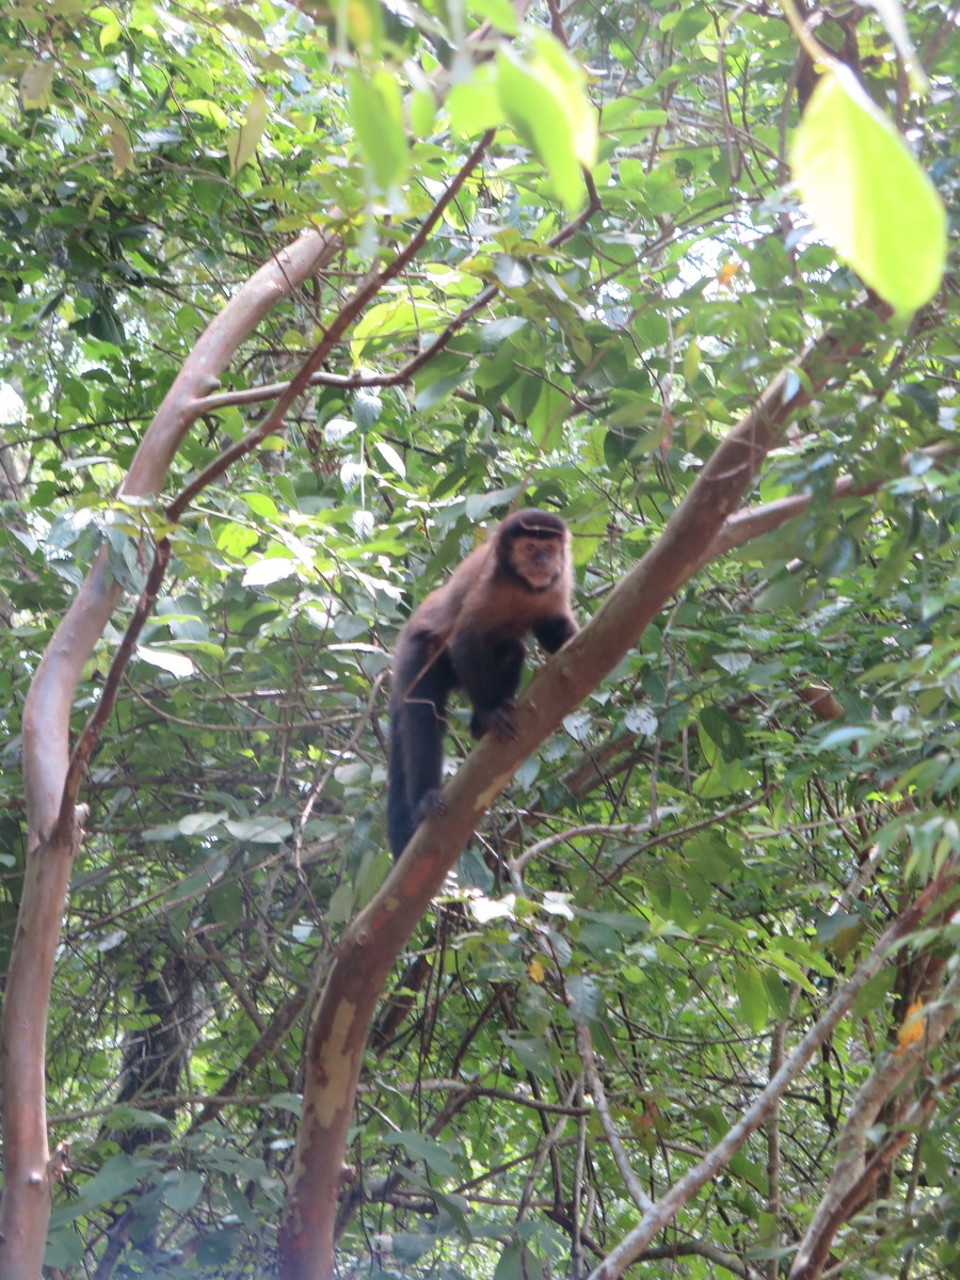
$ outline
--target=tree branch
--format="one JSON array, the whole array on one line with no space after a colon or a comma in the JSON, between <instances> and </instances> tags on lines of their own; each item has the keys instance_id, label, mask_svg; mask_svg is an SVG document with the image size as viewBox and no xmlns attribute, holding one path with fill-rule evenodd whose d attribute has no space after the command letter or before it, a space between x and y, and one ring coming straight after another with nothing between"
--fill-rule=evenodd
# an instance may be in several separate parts
<instances>
[{"instance_id":1,"label":"tree branch","mask_svg":"<svg viewBox=\"0 0 960 1280\"><path fill-rule=\"evenodd\" d=\"M142 440L119 495L120 499L152 497L160 491L179 445L199 414L198 403L211 389L243 340L267 313L333 256L338 240L312 231L264 265L236 294L203 334L168 392ZM70 710L80 675L119 599L120 590L110 571L108 549L103 547L43 655L25 701L22 724L24 777L30 848L37 848L42 838L50 833L60 812L68 766Z\"/></svg>"},{"instance_id":2,"label":"tree branch","mask_svg":"<svg viewBox=\"0 0 960 1280\"><path fill-rule=\"evenodd\" d=\"M339 1177L368 1030L380 992L393 963L481 817L518 767L624 656L667 600L702 565L705 552L741 499L784 425L840 369L846 370L862 343L828 335L808 344L794 368L784 369L714 452L656 542L580 633L539 672L516 708L517 740L503 745L487 734L444 791L447 813L421 825L384 884L343 935L313 1015L306 1043L303 1117L296 1150L288 1216L280 1234L281 1280L323 1280L333 1274L334 1229Z\"/></svg>"},{"instance_id":3,"label":"tree branch","mask_svg":"<svg viewBox=\"0 0 960 1280\"><path fill-rule=\"evenodd\" d=\"M624 1149L612 1117L596 1064L594 1048L588 1025L582 1022L576 1022L575 1027L577 1047L590 1092L618 1170L624 1182L624 1186L639 1209L645 1213L654 1208L654 1203L644 1190L635 1174Z\"/></svg>"},{"instance_id":4,"label":"tree branch","mask_svg":"<svg viewBox=\"0 0 960 1280\"><path fill-rule=\"evenodd\" d=\"M917 928L939 895L948 892L957 881L958 870L953 860L884 933L847 981L837 992L824 1014L807 1032L748 1109L698 1165L688 1171L592 1273L588 1280L615 1280L642 1255L649 1244L673 1219L702 1186L726 1166L743 1144L761 1125L776 1104L819 1047L825 1043L867 982L878 973L893 947Z\"/></svg>"},{"instance_id":5,"label":"tree branch","mask_svg":"<svg viewBox=\"0 0 960 1280\"><path fill-rule=\"evenodd\" d=\"M912 1127L903 1122L880 1146L868 1162L866 1155L870 1131L885 1104L941 1040L955 1021L960 1010L960 974L955 973L945 985L938 999L922 1014L925 1024L922 1039L887 1051L856 1095L837 1145L838 1157L832 1176L808 1227L789 1273L789 1280L811 1280L820 1275L837 1231L866 1203L879 1176L909 1139Z\"/></svg>"}]
</instances>

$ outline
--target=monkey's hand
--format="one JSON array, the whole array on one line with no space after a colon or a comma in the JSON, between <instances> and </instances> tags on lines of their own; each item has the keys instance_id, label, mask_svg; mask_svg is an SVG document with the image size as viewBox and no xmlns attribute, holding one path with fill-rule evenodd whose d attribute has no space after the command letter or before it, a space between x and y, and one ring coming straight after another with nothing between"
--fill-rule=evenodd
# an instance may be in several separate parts
<instances>
[{"instance_id":1,"label":"monkey's hand","mask_svg":"<svg viewBox=\"0 0 960 1280\"><path fill-rule=\"evenodd\" d=\"M446 806L439 788L433 788L424 793L417 805L414 815L415 822L418 824L428 818L440 816L446 813Z\"/></svg>"},{"instance_id":2,"label":"monkey's hand","mask_svg":"<svg viewBox=\"0 0 960 1280\"><path fill-rule=\"evenodd\" d=\"M492 732L501 743L508 743L514 741L519 737L519 731L511 713L515 704L511 700L489 711L474 713L471 724L471 730L476 738L487 732Z\"/></svg>"}]
</instances>

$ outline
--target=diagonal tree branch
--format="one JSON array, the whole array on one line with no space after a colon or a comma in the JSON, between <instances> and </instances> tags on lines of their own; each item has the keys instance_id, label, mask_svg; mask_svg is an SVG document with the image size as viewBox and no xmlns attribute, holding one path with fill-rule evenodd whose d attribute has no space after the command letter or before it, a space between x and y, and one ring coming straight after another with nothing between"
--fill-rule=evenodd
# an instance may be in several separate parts
<instances>
[{"instance_id":1,"label":"diagonal tree branch","mask_svg":"<svg viewBox=\"0 0 960 1280\"><path fill-rule=\"evenodd\" d=\"M954 973L923 1015L923 1036L915 1042L888 1050L858 1091L837 1144L838 1159L831 1178L802 1240L789 1274L789 1280L811 1280L820 1275L837 1232L871 1197L873 1185L911 1136L912 1124L904 1123L891 1133L868 1161L869 1134L884 1105L919 1067L930 1051L941 1041L960 1013L960 975ZM938 1098L932 1090L926 1097L926 1108L931 1111Z\"/></svg>"},{"instance_id":2,"label":"diagonal tree branch","mask_svg":"<svg viewBox=\"0 0 960 1280\"><path fill-rule=\"evenodd\" d=\"M918 927L939 896L956 884L958 871L955 859L925 889L885 932L851 976L835 994L826 1011L807 1032L747 1110L708 1154L667 1192L590 1276L588 1280L617 1280L706 1182L724 1168L748 1138L759 1128L788 1088L816 1051L825 1042L867 982L878 973L894 947Z\"/></svg>"},{"instance_id":3,"label":"diagonal tree branch","mask_svg":"<svg viewBox=\"0 0 960 1280\"><path fill-rule=\"evenodd\" d=\"M120 500L151 498L159 493L178 448L200 413L200 402L215 386L239 346L265 315L331 259L339 244L339 238L311 231L271 259L247 281L205 331L169 390L141 442L119 494ZM120 590L110 570L108 550L103 547L42 657L25 702L22 725L24 779L31 850L52 832L59 815L68 765L71 706L80 675L119 599Z\"/></svg>"},{"instance_id":4,"label":"diagonal tree branch","mask_svg":"<svg viewBox=\"0 0 960 1280\"><path fill-rule=\"evenodd\" d=\"M383 886L343 935L312 1018L306 1046L303 1117L298 1139L288 1215L280 1236L281 1280L328 1280L333 1275L335 1217L340 1175L368 1029L390 968L486 809L508 782L517 768L625 655L670 596L702 566L704 554L742 498L786 422L860 350L863 342L827 335L809 344L794 367L783 371L715 451L652 548L569 645L541 669L516 709L517 739L506 745L486 736L444 791L447 813L420 826ZM868 303L853 324L860 333L875 309Z\"/></svg>"}]
</instances>

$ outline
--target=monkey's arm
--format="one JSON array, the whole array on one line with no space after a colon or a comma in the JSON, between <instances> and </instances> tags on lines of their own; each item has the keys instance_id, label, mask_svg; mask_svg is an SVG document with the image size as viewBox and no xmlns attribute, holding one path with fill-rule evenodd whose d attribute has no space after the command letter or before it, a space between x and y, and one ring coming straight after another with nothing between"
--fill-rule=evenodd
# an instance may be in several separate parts
<instances>
[{"instance_id":1,"label":"monkey's arm","mask_svg":"<svg viewBox=\"0 0 960 1280\"><path fill-rule=\"evenodd\" d=\"M523 643L515 638L497 640L489 634L481 634L475 626L465 624L450 642L450 657L459 684L464 688L473 706L470 733L479 738L484 732L491 731L503 741L511 741L518 735L509 710L518 686L525 652Z\"/></svg>"},{"instance_id":2,"label":"monkey's arm","mask_svg":"<svg viewBox=\"0 0 960 1280\"><path fill-rule=\"evenodd\" d=\"M533 632L539 642L547 652L554 653L558 650L570 639L578 633L579 627L572 617L566 613L555 617L541 619L534 623L532 627Z\"/></svg>"}]
</instances>

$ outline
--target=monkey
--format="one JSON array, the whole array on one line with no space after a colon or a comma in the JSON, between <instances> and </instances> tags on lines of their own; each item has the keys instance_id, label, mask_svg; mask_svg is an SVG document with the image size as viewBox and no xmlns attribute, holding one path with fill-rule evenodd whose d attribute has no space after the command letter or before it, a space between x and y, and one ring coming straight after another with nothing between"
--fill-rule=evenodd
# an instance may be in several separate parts
<instances>
[{"instance_id":1,"label":"monkey","mask_svg":"<svg viewBox=\"0 0 960 1280\"><path fill-rule=\"evenodd\" d=\"M558 515L537 509L525 509L508 516L485 543L467 556L446 583L428 595L403 627L395 647L390 711L391 735L388 787L388 838L394 857L398 858L422 819L445 812L441 791L446 700L451 690L462 687L472 703L470 730L475 739L491 730L502 742L514 741L519 734L511 713L526 651L522 638L530 630L548 653L554 653L579 631L571 610L572 572L567 525Z\"/></svg>"}]
</instances>

